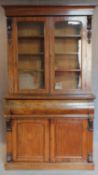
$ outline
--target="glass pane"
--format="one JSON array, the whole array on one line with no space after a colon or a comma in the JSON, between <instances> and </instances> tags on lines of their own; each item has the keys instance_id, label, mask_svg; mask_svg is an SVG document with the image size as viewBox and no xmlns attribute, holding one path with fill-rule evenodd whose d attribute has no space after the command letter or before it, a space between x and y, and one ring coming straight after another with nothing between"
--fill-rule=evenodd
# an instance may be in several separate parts
<instances>
[{"instance_id":1,"label":"glass pane","mask_svg":"<svg viewBox=\"0 0 98 175\"><path fill-rule=\"evenodd\" d=\"M55 35L57 36L61 35L59 36L63 36L70 35L68 36L75 35L80 35L81 26L81 22L79 21L73 21L69 20L71 21L59 21L55 23Z\"/></svg>"},{"instance_id":2,"label":"glass pane","mask_svg":"<svg viewBox=\"0 0 98 175\"><path fill-rule=\"evenodd\" d=\"M62 72L58 71L56 72L55 73L55 89L76 89L80 86L81 82L79 75L80 77L80 73L78 72L71 72L63 71L65 72L61 71Z\"/></svg>"},{"instance_id":3,"label":"glass pane","mask_svg":"<svg viewBox=\"0 0 98 175\"><path fill-rule=\"evenodd\" d=\"M54 64L55 62L55 84L54 88L57 89L76 89L81 87L81 29L82 27L81 22L77 21L61 21L55 23L55 53L54 57L55 59Z\"/></svg>"},{"instance_id":4,"label":"glass pane","mask_svg":"<svg viewBox=\"0 0 98 175\"><path fill-rule=\"evenodd\" d=\"M39 22L19 22L17 28L18 26L18 63L19 81L19 88L22 89L26 90L31 89L29 90L36 89L43 89L44 87L44 24Z\"/></svg>"}]
</instances>

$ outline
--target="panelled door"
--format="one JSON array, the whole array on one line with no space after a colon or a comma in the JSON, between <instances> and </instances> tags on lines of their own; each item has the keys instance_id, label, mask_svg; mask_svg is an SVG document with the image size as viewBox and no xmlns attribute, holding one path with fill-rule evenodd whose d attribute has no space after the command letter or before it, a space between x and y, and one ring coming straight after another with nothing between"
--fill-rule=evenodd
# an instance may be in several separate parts
<instances>
[{"instance_id":1,"label":"panelled door","mask_svg":"<svg viewBox=\"0 0 98 175\"><path fill-rule=\"evenodd\" d=\"M40 118L32 119L16 119L12 120L12 128L11 133L9 136L8 142L8 146L10 145L9 141L11 141L11 146L10 150L12 150L12 157L13 161L21 161L42 162L87 162L88 156L87 158L88 152L92 150L89 147L89 142L92 138L91 139L92 132L88 132L88 119L78 118L73 118L69 117L71 118L64 118L44 119L38 119Z\"/></svg>"},{"instance_id":2,"label":"panelled door","mask_svg":"<svg viewBox=\"0 0 98 175\"><path fill-rule=\"evenodd\" d=\"M54 162L76 162L87 161L87 119L68 118L67 118L65 119L53 119L51 122L51 157L51 161Z\"/></svg>"},{"instance_id":3,"label":"panelled door","mask_svg":"<svg viewBox=\"0 0 98 175\"><path fill-rule=\"evenodd\" d=\"M17 120L13 120L12 127L12 139L13 151L12 149L13 159L15 161L24 161L41 162L48 162L49 160L49 124L47 119L19 119Z\"/></svg>"}]
</instances>

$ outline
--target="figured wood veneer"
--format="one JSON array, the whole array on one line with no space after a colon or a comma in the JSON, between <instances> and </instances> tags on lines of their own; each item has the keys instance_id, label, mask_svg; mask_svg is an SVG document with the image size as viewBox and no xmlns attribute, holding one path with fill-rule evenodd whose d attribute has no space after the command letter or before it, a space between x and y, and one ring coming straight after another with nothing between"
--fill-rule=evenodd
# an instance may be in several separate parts
<instances>
[{"instance_id":1,"label":"figured wood veneer","mask_svg":"<svg viewBox=\"0 0 98 175\"><path fill-rule=\"evenodd\" d=\"M8 94L5 99L5 110L4 115L6 123L6 130L7 150L5 168L8 169L23 169L27 170L32 169L59 169L66 170L64 169L77 170L90 170L94 169L93 156L93 132L94 110L94 96L91 92L91 40L92 18L94 6L4 6L8 24L8 71L9 83ZM43 29L39 26L43 24Z\"/></svg>"}]
</instances>

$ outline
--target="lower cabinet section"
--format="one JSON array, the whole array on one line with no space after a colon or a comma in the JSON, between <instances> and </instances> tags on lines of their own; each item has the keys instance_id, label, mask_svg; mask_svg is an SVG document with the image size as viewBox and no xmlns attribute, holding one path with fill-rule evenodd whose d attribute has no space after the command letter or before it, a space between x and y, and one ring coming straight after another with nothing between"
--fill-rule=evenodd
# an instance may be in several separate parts
<instances>
[{"instance_id":1,"label":"lower cabinet section","mask_svg":"<svg viewBox=\"0 0 98 175\"><path fill-rule=\"evenodd\" d=\"M54 163L54 168L55 166L55 162L57 166L58 163L63 163L61 166L65 166L64 165L66 162L68 167L68 163L73 163L82 164L80 163L88 164L92 163L92 141L93 137L92 130L92 125L89 121L88 118L77 117L77 118L72 117L54 118L53 117L47 118L24 118L20 117L19 119L15 118L8 120L7 121L7 160L8 164L16 163L17 164L19 162L21 166L21 163L42 163L42 165L47 167L46 163L52 168Z\"/></svg>"}]
</instances>

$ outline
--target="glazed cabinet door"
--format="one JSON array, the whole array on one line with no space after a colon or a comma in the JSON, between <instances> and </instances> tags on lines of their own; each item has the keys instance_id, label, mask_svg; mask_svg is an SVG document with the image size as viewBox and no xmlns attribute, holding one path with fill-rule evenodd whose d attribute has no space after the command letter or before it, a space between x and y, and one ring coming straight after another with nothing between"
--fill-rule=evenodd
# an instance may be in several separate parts
<instances>
[{"instance_id":1,"label":"glazed cabinet door","mask_svg":"<svg viewBox=\"0 0 98 175\"><path fill-rule=\"evenodd\" d=\"M22 119L17 120L13 120L12 123L12 149L13 161L24 161L41 162L47 162L49 159L49 125L48 120L44 119Z\"/></svg>"},{"instance_id":2,"label":"glazed cabinet door","mask_svg":"<svg viewBox=\"0 0 98 175\"><path fill-rule=\"evenodd\" d=\"M20 17L18 18L8 19L8 35L9 45L13 45L9 47L9 75L11 84L10 91L13 90L15 94L16 93L29 93L40 94L47 93L49 89L48 75L49 73L48 68L48 64L49 48L47 40L49 39L48 33L48 23L47 18L41 17Z\"/></svg>"},{"instance_id":3,"label":"glazed cabinet door","mask_svg":"<svg viewBox=\"0 0 98 175\"><path fill-rule=\"evenodd\" d=\"M51 31L51 35L52 41L50 46L51 50L51 92L57 94L70 93L74 93L78 92L83 91L87 88L87 82L85 81L88 81L89 77L86 80L85 71L85 67L87 63L87 53L86 49L87 43L87 31L86 33L87 27L87 18L85 17L55 17L52 19L51 26L52 30Z\"/></svg>"},{"instance_id":4,"label":"glazed cabinet door","mask_svg":"<svg viewBox=\"0 0 98 175\"><path fill-rule=\"evenodd\" d=\"M86 161L87 159L87 124L87 120L85 119L79 119L68 118L64 119L53 119L51 123L51 161L54 162L77 162Z\"/></svg>"}]
</instances>

